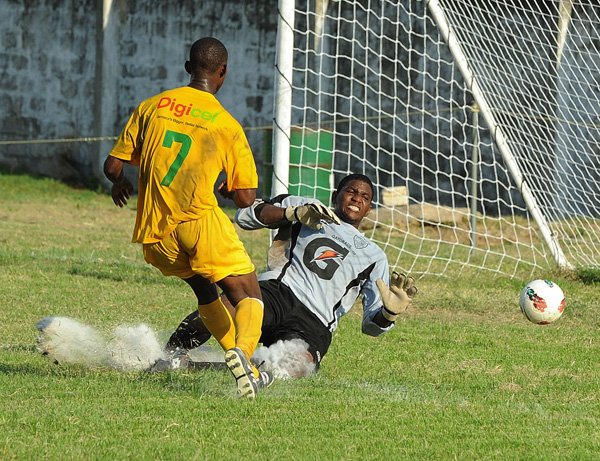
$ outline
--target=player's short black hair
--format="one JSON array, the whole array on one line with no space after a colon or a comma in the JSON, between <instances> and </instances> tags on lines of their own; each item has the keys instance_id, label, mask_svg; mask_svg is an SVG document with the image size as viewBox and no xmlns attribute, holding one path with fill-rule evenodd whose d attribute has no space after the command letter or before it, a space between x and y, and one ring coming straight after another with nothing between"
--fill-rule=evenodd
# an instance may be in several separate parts
<instances>
[{"instance_id":1,"label":"player's short black hair","mask_svg":"<svg viewBox=\"0 0 600 461\"><path fill-rule=\"evenodd\" d=\"M228 57L228 53L226 47L218 39L211 37L204 37L193 43L190 49L190 55L189 59L192 69L197 70L203 70L212 73L216 72L221 66L227 63Z\"/></svg>"},{"instance_id":2,"label":"player's short black hair","mask_svg":"<svg viewBox=\"0 0 600 461\"><path fill-rule=\"evenodd\" d=\"M358 173L354 173L346 176L340 180L337 187L335 192L338 193L345 187L345 185L352 181L357 180L368 184L371 189L373 200L375 197L375 188L372 182L369 177L363 174Z\"/></svg>"}]
</instances>

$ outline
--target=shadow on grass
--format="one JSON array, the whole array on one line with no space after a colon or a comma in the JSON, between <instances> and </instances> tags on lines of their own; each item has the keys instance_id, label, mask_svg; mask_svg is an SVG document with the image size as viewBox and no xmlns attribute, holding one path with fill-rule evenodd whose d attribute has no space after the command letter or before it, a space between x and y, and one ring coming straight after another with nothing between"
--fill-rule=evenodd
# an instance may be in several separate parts
<instances>
[{"instance_id":1,"label":"shadow on grass","mask_svg":"<svg viewBox=\"0 0 600 461\"><path fill-rule=\"evenodd\" d=\"M0 374L17 376L32 375L38 377L42 376L47 377L60 377L79 378L89 376L97 376L99 371L77 367L66 367L59 364L48 362L39 364L25 361L22 363L0 363Z\"/></svg>"},{"instance_id":2,"label":"shadow on grass","mask_svg":"<svg viewBox=\"0 0 600 461\"><path fill-rule=\"evenodd\" d=\"M100 265L95 262L80 262L72 265L66 272L70 275L93 278L100 280L106 280L120 282L124 281L146 285L162 285L172 283L168 278L162 276L159 272L149 271L140 272L139 267L133 266L126 264L110 264Z\"/></svg>"},{"instance_id":3,"label":"shadow on grass","mask_svg":"<svg viewBox=\"0 0 600 461\"><path fill-rule=\"evenodd\" d=\"M37 351L36 345L34 344L6 344L8 345L4 345L0 346L0 350L14 352L33 352Z\"/></svg>"},{"instance_id":4,"label":"shadow on grass","mask_svg":"<svg viewBox=\"0 0 600 461\"><path fill-rule=\"evenodd\" d=\"M576 270L576 274L578 279L582 282L587 285L591 285L600 284L600 269L592 268L582 268Z\"/></svg>"},{"instance_id":5,"label":"shadow on grass","mask_svg":"<svg viewBox=\"0 0 600 461\"><path fill-rule=\"evenodd\" d=\"M0 374L9 375L34 375L39 376L41 375L46 376L54 374L52 373L44 372L43 368L30 364L26 363L20 364L14 364L0 363Z\"/></svg>"}]
</instances>

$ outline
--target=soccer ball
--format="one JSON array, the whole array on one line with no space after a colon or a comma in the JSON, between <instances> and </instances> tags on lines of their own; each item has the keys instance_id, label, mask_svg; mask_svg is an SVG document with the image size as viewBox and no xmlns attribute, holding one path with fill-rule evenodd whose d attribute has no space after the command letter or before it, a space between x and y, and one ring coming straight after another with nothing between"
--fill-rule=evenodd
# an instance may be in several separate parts
<instances>
[{"instance_id":1,"label":"soccer ball","mask_svg":"<svg viewBox=\"0 0 600 461\"><path fill-rule=\"evenodd\" d=\"M534 323L543 325L551 323L560 318L564 310L565 304L565 298L562 289L556 284L548 280L535 280L528 283L521 291L519 302L521 310L528 320Z\"/></svg>"}]
</instances>

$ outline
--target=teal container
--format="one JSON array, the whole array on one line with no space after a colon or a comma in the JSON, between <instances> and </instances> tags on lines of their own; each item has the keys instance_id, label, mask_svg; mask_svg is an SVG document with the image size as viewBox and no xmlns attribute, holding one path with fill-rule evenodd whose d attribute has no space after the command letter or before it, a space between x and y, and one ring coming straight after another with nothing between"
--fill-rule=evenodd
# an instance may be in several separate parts
<instances>
[{"instance_id":1,"label":"teal container","mask_svg":"<svg viewBox=\"0 0 600 461\"><path fill-rule=\"evenodd\" d=\"M290 135L289 192L293 195L316 198L328 206L330 201L333 185L333 132L324 130L313 130L306 128L302 129L292 129Z\"/></svg>"},{"instance_id":2,"label":"teal container","mask_svg":"<svg viewBox=\"0 0 600 461\"><path fill-rule=\"evenodd\" d=\"M306 128L292 128L290 134L289 185L288 189L290 194L311 198L316 198L328 206L333 190L333 132L326 130L314 130ZM270 197L273 171L272 156L272 130L266 130L263 147L265 155L263 159L262 188L263 197Z\"/></svg>"}]
</instances>

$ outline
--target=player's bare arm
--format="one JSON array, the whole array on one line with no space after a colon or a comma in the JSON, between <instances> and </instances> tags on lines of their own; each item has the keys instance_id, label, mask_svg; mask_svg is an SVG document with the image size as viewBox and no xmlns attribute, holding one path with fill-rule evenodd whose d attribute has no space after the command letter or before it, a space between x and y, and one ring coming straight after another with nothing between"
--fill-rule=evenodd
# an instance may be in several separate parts
<instances>
[{"instance_id":1,"label":"player's bare arm","mask_svg":"<svg viewBox=\"0 0 600 461\"><path fill-rule=\"evenodd\" d=\"M239 189L229 190L228 186L226 181L224 181L218 186L218 191L221 196L227 199L233 200L235 204L238 208L246 208L252 205L256 199L256 189Z\"/></svg>"},{"instance_id":2,"label":"player's bare arm","mask_svg":"<svg viewBox=\"0 0 600 461\"><path fill-rule=\"evenodd\" d=\"M115 204L120 207L126 206L128 200L133 193L133 186L129 180L125 177L123 167L125 162L113 156L109 155L105 161L104 166L104 172L106 176L113 184L111 190L111 195Z\"/></svg>"}]
</instances>

